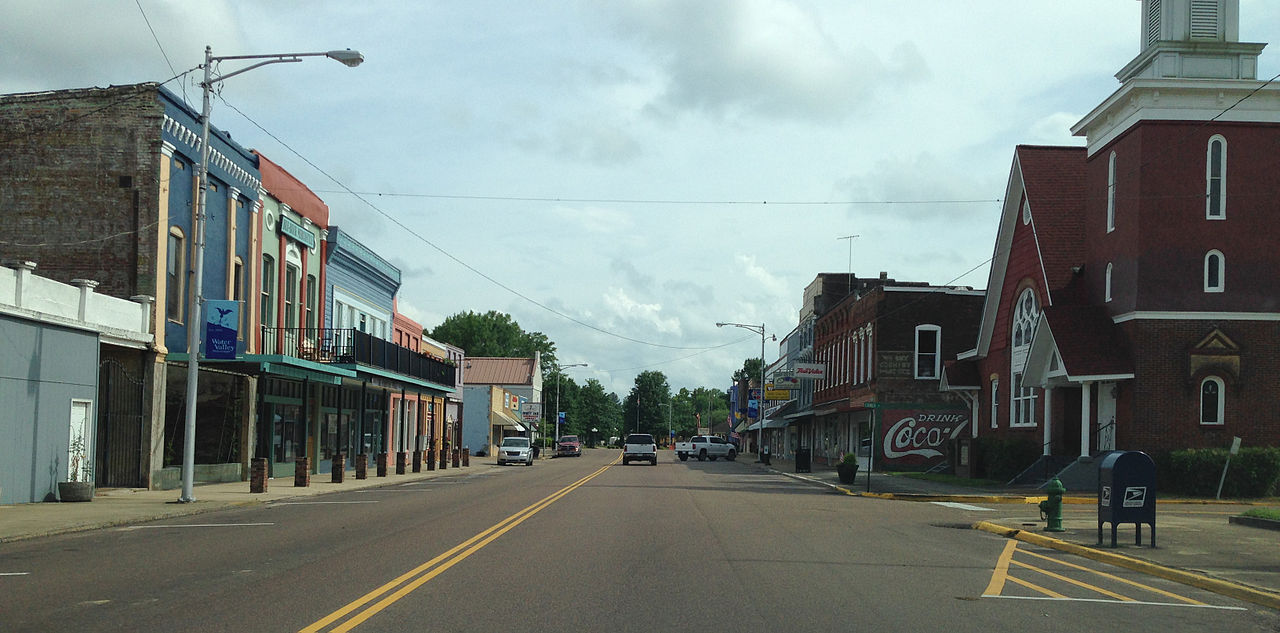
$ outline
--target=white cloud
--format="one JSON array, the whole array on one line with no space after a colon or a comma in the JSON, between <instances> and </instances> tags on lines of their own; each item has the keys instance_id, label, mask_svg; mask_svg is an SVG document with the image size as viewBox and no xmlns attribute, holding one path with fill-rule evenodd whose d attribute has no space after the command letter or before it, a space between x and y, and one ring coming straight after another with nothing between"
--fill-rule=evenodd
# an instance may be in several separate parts
<instances>
[{"instance_id":1,"label":"white cloud","mask_svg":"<svg viewBox=\"0 0 1280 633\"><path fill-rule=\"evenodd\" d=\"M659 303L642 303L632 299L623 289L612 287L602 295L604 306L612 312L615 317L614 321L620 325L638 324L647 326L648 331L663 335L679 337L681 329L679 320L674 316L663 317L663 306ZM633 339L644 335L648 332L639 332Z\"/></svg>"}]
</instances>

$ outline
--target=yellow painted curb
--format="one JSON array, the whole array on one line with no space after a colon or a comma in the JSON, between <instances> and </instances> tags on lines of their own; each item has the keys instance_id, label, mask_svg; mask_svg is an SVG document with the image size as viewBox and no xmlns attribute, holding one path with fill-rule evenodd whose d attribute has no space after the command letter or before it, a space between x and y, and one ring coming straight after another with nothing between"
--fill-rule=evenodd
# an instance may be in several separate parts
<instances>
[{"instance_id":1,"label":"yellow painted curb","mask_svg":"<svg viewBox=\"0 0 1280 633\"><path fill-rule=\"evenodd\" d=\"M1273 609L1280 610L1280 595L1239 584L1177 569L1161 566L1145 561L1068 542L1019 529L1007 527L985 521L973 524L975 529L1088 558L1093 560L1147 574Z\"/></svg>"}]
</instances>

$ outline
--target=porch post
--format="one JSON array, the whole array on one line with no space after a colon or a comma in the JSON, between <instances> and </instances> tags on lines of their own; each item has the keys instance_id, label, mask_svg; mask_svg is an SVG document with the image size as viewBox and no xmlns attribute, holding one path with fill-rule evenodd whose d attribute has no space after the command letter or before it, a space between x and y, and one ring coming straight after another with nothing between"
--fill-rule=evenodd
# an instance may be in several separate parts
<instances>
[{"instance_id":1,"label":"porch post","mask_svg":"<svg viewBox=\"0 0 1280 633\"><path fill-rule=\"evenodd\" d=\"M1044 397L1044 410L1043 418L1044 422L1043 437L1043 455L1047 456L1051 455L1051 445L1052 437L1051 428L1052 422L1051 389L1047 387L1043 389Z\"/></svg>"},{"instance_id":2,"label":"porch post","mask_svg":"<svg viewBox=\"0 0 1280 633\"><path fill-rule=\"evenodd\" d=\"M1090 429L1091 425L1090 414L1090 406L1092 382L1084 382L1081 386L1081 457L1088 457L1090 454Z\"/></svg>"}]
</instances>

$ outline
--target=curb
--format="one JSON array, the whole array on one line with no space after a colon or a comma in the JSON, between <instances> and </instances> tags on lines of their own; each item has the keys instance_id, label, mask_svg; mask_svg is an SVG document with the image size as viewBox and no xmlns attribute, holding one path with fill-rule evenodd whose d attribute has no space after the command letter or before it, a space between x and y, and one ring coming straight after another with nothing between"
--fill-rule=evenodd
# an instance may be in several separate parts
<instances>
[{"instance_id":1,"label":"curb","mask_svg":"<svg viewBox=\"0 0 1280 633\"><path fill-rule=\"evenodd\" d=\"M1229 517L1229 523L1242 525L1257 528L1275 530L1280 530L1280 521L1271 519L1256 517L1238 515Z\"/></svg>"},{"instance_id":2,"label":"curb","mask_svg":"<svg viewBox=\"0 0 1280 633\"><path fill-rule=\"evenodd\" d=\"M1167 567L1115 553L1107 552L1014 528L1009 528L985 521L980 521L971 528L1072 554L1107 564L1143 573L1273 609L1280 610L1280 595L1232 582L1209 577L1204 575Z\"/></svg>"}]
</instances>

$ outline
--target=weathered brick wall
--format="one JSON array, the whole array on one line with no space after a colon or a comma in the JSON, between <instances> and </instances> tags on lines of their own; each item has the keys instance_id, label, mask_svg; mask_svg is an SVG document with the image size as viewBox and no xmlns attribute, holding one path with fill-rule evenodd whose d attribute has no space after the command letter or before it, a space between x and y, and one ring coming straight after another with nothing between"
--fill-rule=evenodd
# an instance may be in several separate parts
<instances>
[{"instance_id":1,"label":"weathered brick wall","mask_svg":"<svg viewBox=\"0 0 1280 633\"><path fill-rule=\"evenodd\" d=\"M162 109L154 83L128 86L0 96L0 202L0 259L36 261L41 275L65 282L78 277L99 280L98 292L114 296L155 295L156 209L160 184L157 180Z\"/></svg>"}]
</instances>

